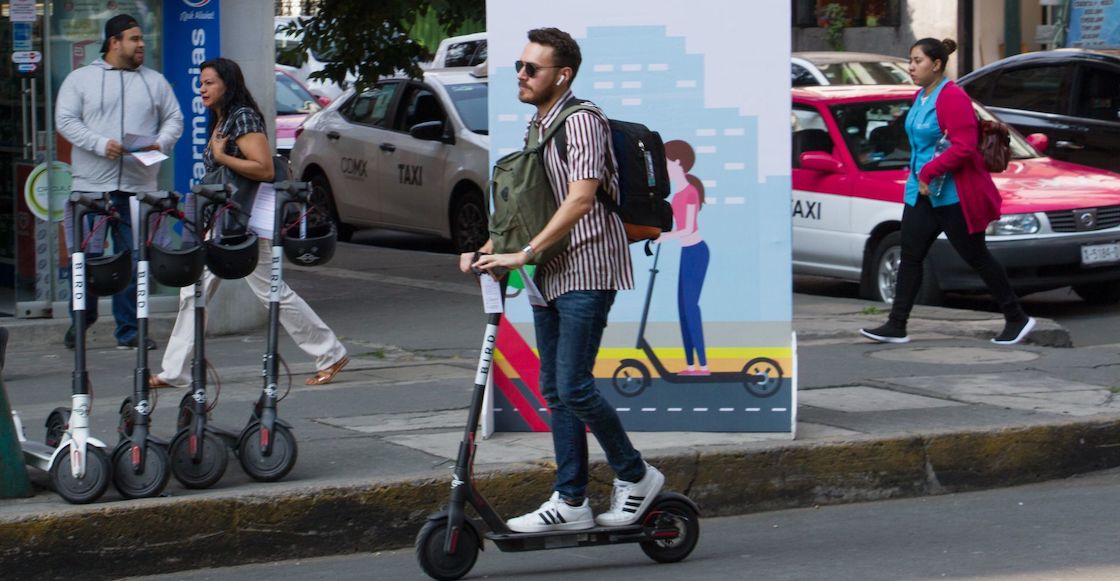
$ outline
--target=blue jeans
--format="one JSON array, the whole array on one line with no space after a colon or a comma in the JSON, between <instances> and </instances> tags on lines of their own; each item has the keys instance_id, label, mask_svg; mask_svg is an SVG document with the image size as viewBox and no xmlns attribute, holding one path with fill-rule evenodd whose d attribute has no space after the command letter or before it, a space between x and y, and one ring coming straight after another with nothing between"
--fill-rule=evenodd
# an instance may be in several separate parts
<instances>
[{"instance_id":1,"label":"blue jeans","mask_svg":"<svg viewBox=\"0 0 1120 581\"><path fill-rule=\"evenodd\" d=\"M117 210L121 219L112 227L107 226L112 236L114 249L127 248L132 249L133 267L132 280L127 288L112 296L112 312L117 325L114 336L119 344L127 344L137 336L136 267L139 255L138 251L134 248L129 200L132 195L126 192L112 192L110 196L111 203ZM96 296L90 296L87 300L85 313L87 328L98 319L98 302ZM84 226L86 235L99 216L87 216L87 221ZM74 322L73 304L71 300L69 307L72 322ZM100 257L100 253L89 253L86 258Z\"/></svg>"},{"instance_id":2,"label":"blue jeans","mask_svg":"<svg viewBox=\"0 0 1120 581\"><path fill-rule=\"evenodd\" d=\"M700 243L682 248L678 284L678 305L679 319L687 365L692 366L697 358L701 367L707 365L701 310L699 304L700 296L710 260L710 250L704 241Z\"/></svg>"},{"instance_id":3,"label":"blue jeans","mask_svg":"<svg viewBox=\"0 0 1120 581\"><path fill-rule=\"evenodd\" d=\"M606 455L608 463L620 479L632 482L640 481L645 475L645 465L638 451L634 449L615 410L601 395L595 384L593 367L616 291L570 291L550 302L547 307L533 307L537 345L541 358L540 379L541 392L551 410L551 428L557 465L555 489L563 499L579 501L585 497L588 480L588 454L586 428L590 428Z\"/></svg>"}]
</instances>

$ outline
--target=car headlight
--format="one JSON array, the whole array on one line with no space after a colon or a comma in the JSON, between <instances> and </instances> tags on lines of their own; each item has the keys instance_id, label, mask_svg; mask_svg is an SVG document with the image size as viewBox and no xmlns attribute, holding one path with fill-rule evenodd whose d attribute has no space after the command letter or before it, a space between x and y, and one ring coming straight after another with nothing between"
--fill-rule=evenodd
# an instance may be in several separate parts
<instances>
[{"instance_id":1,"label":"car headlight","mask_svg":"<svg viewBox=\"0 0 1120 581\"><path fill-rule=\"evenodd\" d=\"M990 236L1007 236L1014 235L1033 234L1038 232L1040 228L1040 224L1038 218L1033 214L1012 214L1002 216L1001 218L989 224L986 230L986 234Z\"/></svg>"}]
</instances>

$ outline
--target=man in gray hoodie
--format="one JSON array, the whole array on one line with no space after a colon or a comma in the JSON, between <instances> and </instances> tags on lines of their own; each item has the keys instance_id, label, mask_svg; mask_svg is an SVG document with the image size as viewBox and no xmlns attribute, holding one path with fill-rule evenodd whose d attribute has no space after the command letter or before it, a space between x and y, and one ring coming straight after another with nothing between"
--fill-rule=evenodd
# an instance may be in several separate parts
<instances>
[{"instance_id":1,"label":"man in gray hoodie","mask_svg":"<svg viewBox=\"0 0 1120 581\"><path fill-rule=\"evenodd\" d=\"M183 117L170 85L161 74L143 66L145 45L138 21L123 13L108 20L105 25L102 58L69 74L60 87L56 104L56 125L60 134L72 144L72 188L73 192L96 193L108 192L121 218L113 232L114 247L133 248L129 199L133 193L156 191L159 163L147 166L127 151L123 144L126 135L155 136L155 144L142 148L170 153L183 131ZM134 279L128 288L113 297L113 312L117 325L114 335L120 348L137 348L136 283ZM85 310L88 325L97 319L97 302L92 300ZM72 324L64 339L67 348L73 348L75 328ZM73 242L67 218L67 244L72 250ZM96 251L103 245L97 239L88 250ZM154 349L156 344L149 338L145 348Z\"/></svg>"}]
</instances>

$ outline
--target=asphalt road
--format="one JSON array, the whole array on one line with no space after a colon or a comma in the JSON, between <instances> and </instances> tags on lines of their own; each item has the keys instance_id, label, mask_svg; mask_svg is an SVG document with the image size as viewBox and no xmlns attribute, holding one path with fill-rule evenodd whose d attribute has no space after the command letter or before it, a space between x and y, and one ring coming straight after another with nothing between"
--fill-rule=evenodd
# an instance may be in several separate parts
<instances>
[{"instance_id":1,"label":"asphalt road","mask_svg":"<svg viewBox=\"0 0 1120 581\"><path fill-rule=\"evenodd\" d=\"M1116 543L1116 524L1120 519L1120 506L1114 501L1120 485L1120 471L1115 470L1062 481L982 492L763 513L745 516L701 520L701 544L684 563L660 566L647 559L635 545L526 553L501 553L489 545L468 579L562 580L599 578L620 581L699 579L816 580L845 581L958 579L963 580L1059 581L1064 580L1099 581L1120 579L1120 555ZM395 551L187 572L141 578L147 581L233 579L242 581L423 579L411 550Z\"/></svg>"}]
</instances>

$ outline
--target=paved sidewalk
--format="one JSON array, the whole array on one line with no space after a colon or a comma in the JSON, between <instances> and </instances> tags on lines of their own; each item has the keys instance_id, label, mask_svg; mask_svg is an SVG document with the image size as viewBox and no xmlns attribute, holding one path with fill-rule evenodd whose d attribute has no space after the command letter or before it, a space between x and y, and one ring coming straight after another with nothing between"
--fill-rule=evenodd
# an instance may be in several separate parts
<instances>
[{"instance_id":1,"label":"paved sidewalk","mask_svg":"<svg viewBox=\"0 0 1120 581\"><path fill-rule=\"evenodd\" d=\"M73 507L42 487L32 499L0 500L0 569L19 578L50 577L81 561L84 575L108 577L252 561L408 546L427 515L444 503L470 392L483 320L475 285L455 272L453 256L344 245L330 266L307 270L286 269L292 283L350 347L353 363L330 385L312 388L302 385L314 366L282 333L282 351L294 374L292 391L280 406L281 416L294 424L300 460L285 481L265 485L249 480L233 458L224 478L212 490L188 491L172 480L163 498L121 501L113 489L95 505ZM782 434L634 433L635 445L668 475L667 487L689 494L710 515L949 492L1055 478L1120 464L1120 344L1074 349L1068 331L1044 319L1026 344L1005 348L988 342L1003 326L997 314L919 307L910 325L912 344L880 346L858 338L857 328L883 320L881 305L862 301L795 295L795 324L799 347L799 397L797 438ZM67 402L72 355L60 345L66 321L15 323L4 383L33 440L42 438L42 422L51 409ZM483 492L508 516L535 506L549 493L551 444L548 434L500 434L480 444L477 471ZM258 392L263 334L212 338L206 351L221 374L221 394L213 422L240 429ZM97 398L91 417L94 434L113 443L118 403L130 392L135 352L95 346L89 361ZM184 390L163 390L154 417L155 434L170 438L176 405ZM600 462L593 468L595 506L604 504L611 476ZM161 321L154 336L163 344L170 321ZM45 484L45 474L34 473L35 483ZM111 333L109 321L94 328ZM160 350L150 360L158 371Z\"/></svg>"}]
</instances>

